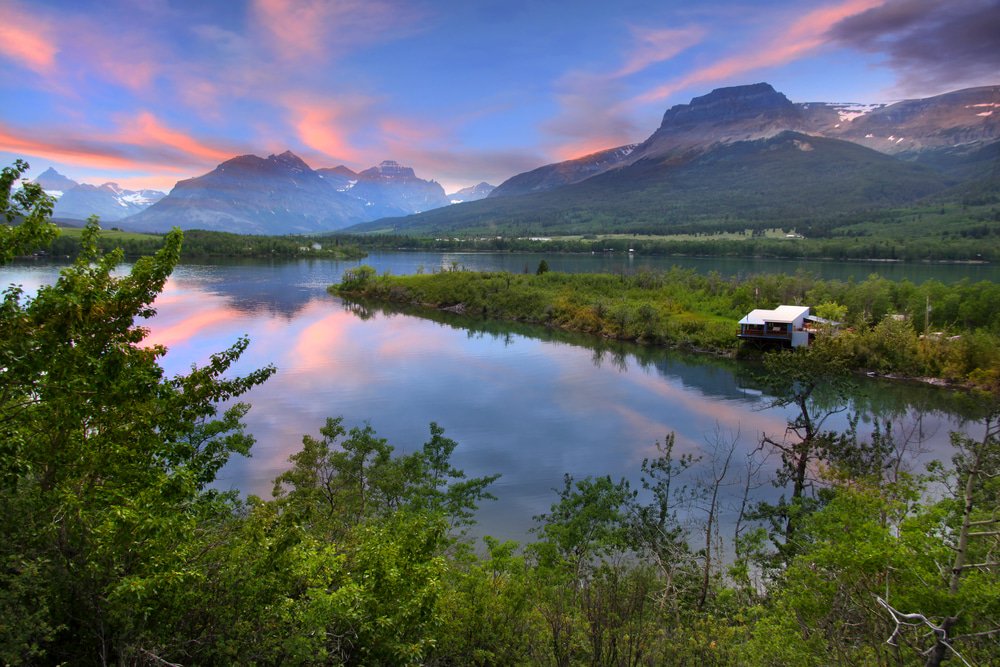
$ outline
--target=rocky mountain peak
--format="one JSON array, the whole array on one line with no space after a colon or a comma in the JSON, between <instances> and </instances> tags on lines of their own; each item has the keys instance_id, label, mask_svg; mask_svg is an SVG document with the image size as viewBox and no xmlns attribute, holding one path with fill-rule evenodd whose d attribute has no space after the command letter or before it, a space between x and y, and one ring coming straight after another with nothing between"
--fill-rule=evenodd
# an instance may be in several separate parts
<instances>
[{"instance_id":1,"label":"rocky mountain peak","mask_svg":"<svg viewBox=\"0 0 1000 667\"><path fill-rule=\"evenodd\" d=\"M767 83L757 83L748 85L718 88L705 95L693 98L689 104L676 105L667 110L664 115L661 130L701 124L722 124L733 123L765 117L794 119L799 115L798 109L790 100Z\"/></svg>"},{"instance_id":2,"label":"rocky mountain peak","mask_svg":"<svg viewBox=\"0 0 1000 667\"><path fill-rule=\"evenodd\" d=\"M460 203L470 201L476 201L486 197L497 187L485 182L481 182L475 185L463 188L453 193L446 195L451 203Z\"/></svg>"},{"instance_id":3,"label":"rocky mountain peak","mask_svg":"<svg viewBox=\"0 0 1000 667\"><path fill-rule=\"evenodd\" d=\"M78 186L77 182L63 175L50 166L36 178L34 182L41 186L44 190L64 192Z\"/></svg>"},{"instance_id":4,"label":"rocky mountain peak","mask_svg":"<svg viewBox=\"0 0 1000 667\"><path fill-rule=\"evenodd\" d=\"M363 171L358 174L360 178L368 180L374 179L399 180L416 179L414 170L410 167L406 167L393 160L385 160L375 167Z\"/></svg>"},{"instance_id":5,"label":"rocky mountain peak","mask_svg":"<svg viewBox=\"0 0 1000 667\"><path fill-rule=\"evenodd\" d=\"M268 156L267 161L291 170L304 172L312 169L298 156L289 150L286 151L278 155L273 154Z\"/></svg>"},{"instance_id":6,"label":"rocky mountain peak","mask_svg":"<svg viewBox=\"0 0 1000 667\"><path fill-rule=\"evenodd\" d=\"M335 167L318 170L319 171L336 174L349 178L356 178L358 174L356 172L344 165L339 165Z\"/></svg>"}]
</instances>

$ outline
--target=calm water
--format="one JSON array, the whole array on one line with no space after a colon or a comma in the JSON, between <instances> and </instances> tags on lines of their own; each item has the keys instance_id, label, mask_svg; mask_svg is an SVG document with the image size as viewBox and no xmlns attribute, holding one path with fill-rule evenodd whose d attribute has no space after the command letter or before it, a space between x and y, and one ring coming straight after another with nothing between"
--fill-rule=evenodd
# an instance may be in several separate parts
<instances>
[{"instance_id":1,"label":"calm water","mask_svg":"<svg viewBox=\"0 0 1000 667\"><path fill-rule=\"evenodd\" d=\"M950 284L965 279L972 281L1000 281L1000 266L993 264L961 264L874 262L834 262L810 260L791 260L738 258L631 256L624 253L576 254L554 254L450 253L374 253L362 262L399 274L413 273L421 269L428 271L456 266L477 270L504 270L514 272L533 272L544 257L552 270L567 272L632 272L644 269L666 270L674 266L692 269L702 273L716 270L726 276L741 276L764 273L792 273L804 271L826 279L853 280L862 281L873 273L894 281L908 279L917 284L932 279Z\"/></svg>"},{"instance_id":2,"label":"calm water","mask_svg":"<svg viewBox=\"0 0 1000 667\"><path fill-rule=\"evenodd\" d=\"M158 315L150 322L150 340L170 348L163 362L169 373L181 373L246 334L252 342L237 370L244 372L273 362L278 368L275 377L243 398L253 406L246 422L257 440L252 459L233 460L222 472L218 485L269 496L272 478L284 469L306 433L315 434L328 416L343 416L348 427L368 422L399 451L414 451L427 439L429 421L437 421L459 444L455 463L470 475L503 474L493 491L499 497L479 514L483 532L523 539L533 516L547 510L564 473L636 478L641 461L668 432L675 432L679 452L699 453L717 430L739 437L739 457L755 447L761 433L782 434L787 415L772 408L745 371L730 362L625 345L602 343L536 328L503 326L435 315L434 319L379 311L356 312L324 290L356 262L302 261L276 264L254 262L179 266L157 302ZM946 396L935 390L869 382L856 399L911 425L915 411L923 411L923 458L948 456L948 430L964 428L958 415L948 409ZM472 268L519 270L537 265L538 255L445 255L438 253L385 253L364 260L379 270L402 274L459 264ZM22 265L0 269L0 284L20 283L29 291L55 278L58 266ZM611 270L606 257L546 257L554 270Z\"/></svg>"}]
</instances>

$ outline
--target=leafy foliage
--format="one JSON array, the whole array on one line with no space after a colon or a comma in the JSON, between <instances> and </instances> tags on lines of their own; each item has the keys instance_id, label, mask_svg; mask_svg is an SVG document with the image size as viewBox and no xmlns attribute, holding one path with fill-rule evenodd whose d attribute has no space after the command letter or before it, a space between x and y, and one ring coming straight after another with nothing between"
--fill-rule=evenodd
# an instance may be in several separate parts
<instances>
[{"instance_id":1,"label":"leafy foliage","mask_svg":"<svg viewBox=\"0 0 1000 667\"><path fill-rule=\"evenodd\" d=\"M0 643L4 661L17 663L44 652L54 659L85 655L113 659L134 648L133 615L170 582L194 577L188 547L202 517L210 515L224 498L207 487L231 454L247 454L252 441L239 424L248 406L235 403L218 416L218 405L242 394L274 372L270 367L233 379L224 376L248 343L244 339L186 375L166 379L157 362L166 349L142 344L146 331L134 323L155 314L151 305L179 257L181 233L170 233L158 254L137 261L130 275L118 277L113 272L122 257L121 251L103 255L97 250L98 226L92 219L82 234L80 258L63 272L56 284L42 288L30 299L16 285L5 290L0 308L0 490L4 539L0 558L11 566L1 574L9 618L37 619L34 626L17 624ZM45 226L48 202L29 188L13 198L19 207L33 206L23 226ZM25 235L9 233L3 240L4 257L19 251Z\"/></svg>"}]
</instances>

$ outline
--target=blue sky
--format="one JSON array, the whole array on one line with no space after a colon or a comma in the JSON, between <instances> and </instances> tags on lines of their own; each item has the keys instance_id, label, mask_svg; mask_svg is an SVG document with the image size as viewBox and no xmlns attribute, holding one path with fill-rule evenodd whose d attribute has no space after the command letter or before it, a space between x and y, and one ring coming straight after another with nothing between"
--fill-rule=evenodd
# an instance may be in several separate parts
<instances>
[{"instance_id":1,"label":"blue sky","mask_svg":"<svg viewBox=\"0 0 1000 667\"><path fill-rule=\"evenodd\" d=\"M367 0L0 0L0 162L28 159L34 175L50 166L79 181L168 190L178 180L200 175L233 155L294 151L315 168L342 164L361 170L389 158L414 167L420 177L437 179L449 191L484 180L494 183L543 164L645 139L658 125L665 109L721 86L767 81L794 101L881 102L940 93L968 86L1000 84L1000 2L993 0L806 0L759 2L729 0L638 2Z\"/></svg>"}]
</instances>

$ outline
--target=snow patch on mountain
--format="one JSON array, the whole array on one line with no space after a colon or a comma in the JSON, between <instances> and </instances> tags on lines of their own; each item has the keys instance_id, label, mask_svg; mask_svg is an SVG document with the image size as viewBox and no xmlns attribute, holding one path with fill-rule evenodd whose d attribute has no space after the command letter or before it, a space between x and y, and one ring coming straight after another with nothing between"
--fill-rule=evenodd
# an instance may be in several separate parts
<instances>
[{"instance_id":1,"label":"snow patch on mountain","mask_svg":"<svg viewBox=\"0 0 1000 667\"><path fill-rule=\"evenodd\" d=\"M832 103L828 105L837 112L839 119L841 123L850 122L860 117L882 108L887 104L838 103Z\"/></svg>"}]
</instances>

